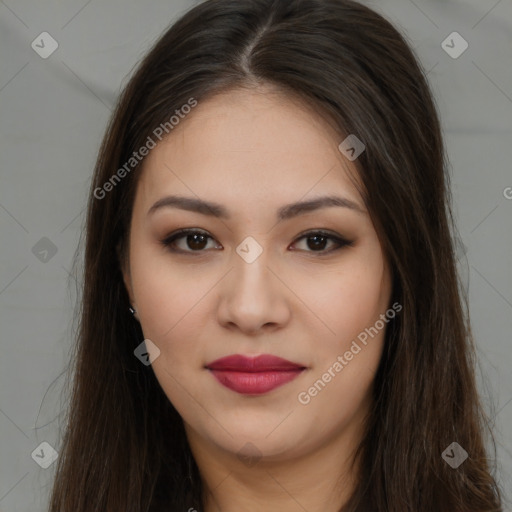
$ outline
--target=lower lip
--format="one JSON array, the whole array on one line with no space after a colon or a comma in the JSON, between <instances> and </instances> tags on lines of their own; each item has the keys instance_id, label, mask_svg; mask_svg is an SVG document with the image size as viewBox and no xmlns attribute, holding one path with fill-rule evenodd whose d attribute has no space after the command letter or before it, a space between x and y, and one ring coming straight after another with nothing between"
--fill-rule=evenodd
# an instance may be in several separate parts
<instances>
[{"instance_id":1,"label":"lower lip","mask_svg":"<svg viewBox=\"0 0 512 512\"><path fill-rule=\"evenodd\" d=\"M303 369L278 371L254 372L245 372L222 370L210 370L214 377L224 386L236 392L243 394L250 394L257 395L266 393L287 383L294 379L302 373Z\"/></svg>"}]
</instances>

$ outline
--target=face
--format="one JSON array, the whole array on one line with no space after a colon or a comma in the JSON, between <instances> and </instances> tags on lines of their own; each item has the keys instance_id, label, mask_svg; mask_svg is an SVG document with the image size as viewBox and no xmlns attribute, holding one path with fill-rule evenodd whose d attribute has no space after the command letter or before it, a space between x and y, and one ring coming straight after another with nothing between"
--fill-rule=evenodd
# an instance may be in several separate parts
<instances>
[{"instance_id":1,"label":"face","mask_svg":"<svg viewBox=\"0 0 512 512\"><path fill-rule=\"evenodd\" d=\"M350 432L360 431L361 421L370 404L371 387L382 351L391 291L388 267L376 232L353 181L354 166L337 148L344 137L303 105L268 89L230 91L200 103L146 158L137 187L130 234L129 254L124 270L125 283L145 336L161 351L151 365L162 388L183 419L188 437L237 455L249 446L270 460L291 457L323 447ZM216 367L211 363L231 355L246 356ZM272 355L296 366L263 357L248 371L256 356ZM170 201L171 196L188 199L184 203ZM319 201L327 196L338 200Z\"/></svg>"}]
</instances>

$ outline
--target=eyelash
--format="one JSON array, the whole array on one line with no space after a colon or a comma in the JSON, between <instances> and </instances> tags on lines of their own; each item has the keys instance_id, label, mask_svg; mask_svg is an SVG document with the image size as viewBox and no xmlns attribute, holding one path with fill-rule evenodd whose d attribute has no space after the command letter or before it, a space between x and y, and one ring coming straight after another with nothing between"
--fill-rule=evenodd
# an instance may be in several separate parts
<instances>
[{"instance_id":1,"label":"eyelash","mask_svg":"<svg viewBox=\"0 0 512 512\"><path fill-rule=\"evenodd\" d=\"M175 241L190 235L198 234L214 240L207 232L196 229L181 229L170 235L161 241L161 244L168 250L173 253L188 254L194 254L199 255L205 252L205 249L195 251L178 249L172 245ZM295 243L303 239L311 238L317 236L336 242L339 246L328 250L322 250L316 251L310 250L304 252L318 253L318 255L325 255L343 248L344 247L353 245L353 241L347 240L341 237L322 230L317 230L315 231L309 231L300 235L295 241Z\"/></svg>"}]
</instances>

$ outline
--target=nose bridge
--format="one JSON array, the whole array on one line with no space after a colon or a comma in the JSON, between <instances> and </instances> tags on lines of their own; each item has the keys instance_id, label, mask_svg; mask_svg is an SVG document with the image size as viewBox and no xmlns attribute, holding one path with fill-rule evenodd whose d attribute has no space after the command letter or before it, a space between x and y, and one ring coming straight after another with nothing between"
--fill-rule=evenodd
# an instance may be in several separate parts
<instances>
[{"instance_id":1,"label":"nose bridge","mask_svg":"<svg viewBox=\"0 0 512 512\"><path fill-rule=\"evenodd\" d=\"M236 254L233 255L234 273L233 280L239 292L260 293L272 286L271 280L272 274L269 269L269 249L264 247L252 237L248 237L238 245L236 249Z\"/></svg>"},{"instance_id":2,"label":"nose bridge","mask_svg":"<svg viewBox=\"0 0 512 512\"><path fill-rule=\"evenodd\" d=\"M224 324L237 325L241 330L254 331L266 324L281 324L286 321L289 315L288 309L282 287L272 271L272 262L270 257L270 250L264 247L253 239L245 239L236 249L236 253L233 252L232 271L223 288L219 311L220 321Z\"/></svg>"}]
</instances>

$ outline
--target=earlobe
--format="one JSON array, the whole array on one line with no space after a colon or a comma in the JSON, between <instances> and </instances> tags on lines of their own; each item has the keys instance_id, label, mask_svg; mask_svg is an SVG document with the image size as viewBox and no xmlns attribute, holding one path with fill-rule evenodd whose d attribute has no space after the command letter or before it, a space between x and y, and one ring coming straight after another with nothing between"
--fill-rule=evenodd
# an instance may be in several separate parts
<instances>
[{"instance_id":1,"label":"earlobe","mask_svg":"<svg viewBox=\"0 0 512 512\"><path fill-rule=\"evenodd\" d=\"M129 310L132 314L136 320L140 322L140 320L136 310L132 307L130 307Z\"/></svg>"}]
</instances>

